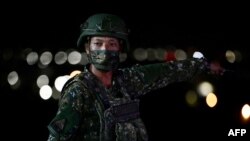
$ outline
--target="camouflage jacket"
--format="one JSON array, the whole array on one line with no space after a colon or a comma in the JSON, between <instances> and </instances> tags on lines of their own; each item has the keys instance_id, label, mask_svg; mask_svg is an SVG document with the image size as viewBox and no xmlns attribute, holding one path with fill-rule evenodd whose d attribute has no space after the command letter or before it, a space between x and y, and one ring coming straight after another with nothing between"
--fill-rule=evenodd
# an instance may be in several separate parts
<instances>
[{"instance_id":1,"label":"camouflage jacket","mask_svg":"<svg viewBox=\"0 0 250 141\"><path fill-rule=\"evenodd\" d=\"M62 95L59 101L59 107L56 115L50 123L48 127L50 133L48 141L110 141L114 140L119 141L143 141L148 139L145 127L139 115L139 109L138 107L139 97L151 91L165 86L171 83L189 80L197 74L206 68L205 63L203 59L189 59L191 60L177 61L173 61L165 63L150 64L142 66L136 65L130 68L119 69L114 73L111 88L105 88L99 80L91 73L86 68L83 72L69 80L65 85L62 91Z\"/></svg>"}]
</instances>

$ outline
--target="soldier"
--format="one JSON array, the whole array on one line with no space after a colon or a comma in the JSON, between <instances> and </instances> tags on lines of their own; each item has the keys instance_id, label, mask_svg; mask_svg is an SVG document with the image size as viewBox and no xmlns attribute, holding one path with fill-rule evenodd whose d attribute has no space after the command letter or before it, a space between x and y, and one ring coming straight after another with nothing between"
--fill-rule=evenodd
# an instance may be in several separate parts
<instances>
[{"instance_id":1,"label":"soldier","mask_svg":"<svg viewBox=\"0 0 250 141\"><path fill-rule=\"evenodd\" d=\"M200 72L206 70L206 62L204 58L193 58L180 61L173 61L146 65L142 66L136 65L129 68L119 68L119 54L124 51L127 51L129 47L128 36L128 30L123 20L115 15L110 14L100 13L89 17L84 24L81 25L81 32L76 46L86 50L90 64L86 65L84 71L70 79L64 86L61 97L59 101L59 106L57 114L50 123L48 127L50 133L48 141L145 141L149 139L143 122L140 117L139 108L139 100L140 96L152 91L166 86L170 83L184 81L188 80Z\"/></svg>"}]
</instances>

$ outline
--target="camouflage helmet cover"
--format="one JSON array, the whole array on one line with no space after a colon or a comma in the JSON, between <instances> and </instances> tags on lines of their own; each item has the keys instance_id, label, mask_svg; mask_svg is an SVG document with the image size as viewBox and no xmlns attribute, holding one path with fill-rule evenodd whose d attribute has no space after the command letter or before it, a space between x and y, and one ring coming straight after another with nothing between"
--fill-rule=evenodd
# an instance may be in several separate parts
<instances>
[{"instance_id":1,"label":"camouflage helmet cover","mask_svg":"<svg viewBox=\"0 0 250 141\"><path fill-rule=\"evenodd\" d=\"M89 17L80 27L81 31L80 35L78 39L77 44L78 47L82 46L84 42L86 42L87 37L92 36L108 36L123 40L124 44L123 46L124 48L123 50L127 51L129 47L128 36L128 30L124 21L119 17L115 15L103 13L99 13L101 14L96 14Z\"/></svg>"}]
</instances>

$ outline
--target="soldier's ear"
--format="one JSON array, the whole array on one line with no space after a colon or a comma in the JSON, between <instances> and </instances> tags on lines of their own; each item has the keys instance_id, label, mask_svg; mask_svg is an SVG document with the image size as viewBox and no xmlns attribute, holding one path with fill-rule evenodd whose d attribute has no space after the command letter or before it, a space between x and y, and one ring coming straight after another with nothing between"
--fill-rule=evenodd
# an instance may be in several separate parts
<instances>
[{"instance_id":1,"label":"soldier's ear","mask_svg":"<svg viewBox=\"0 0 250 141\"><path fill-rule=\"evenodd\" d=\"M84 45L86 53L89 54L90 50L90 46L91 38L89 35L86 39L86 41Z\"/></svg>"},{"instance_id":2,"label":"soldier's ear","mask_svg":"<svg viewBox=\"0 0 250 141\"><path fill-rule=\"evenodd\" d=\"M87 54L89 54L89 50L90 48L89 42L86 42L85 45L85 50Z\"/></svg>"}]
</instances>

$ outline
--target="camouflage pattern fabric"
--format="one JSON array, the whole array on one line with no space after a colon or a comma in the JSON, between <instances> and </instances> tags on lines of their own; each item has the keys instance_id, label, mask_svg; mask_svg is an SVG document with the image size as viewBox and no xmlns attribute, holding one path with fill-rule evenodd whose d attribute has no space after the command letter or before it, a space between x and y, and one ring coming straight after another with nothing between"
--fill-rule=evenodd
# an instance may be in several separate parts
<instances>
[{"instance_id":1,"label":"camouflage pattern fabric","mask_svg":"<svg viewBox=\"0 0 250 141\"><path fill-rule=\"evenodd\" d=\"M177 61L173 61L165 63L151 64L142 66L136 65L130 68L120 69L114 72L112 86L111 88L104 87L100 81L91 73L86 69L81 73L68 81L63 88L62 95L59 101L59 107L57 113L48 126L50 134L48 140L49 141L146 141L148 138L145 126L139 115L139 106L133 106L129 108L128 103L139 102L140 96L152 91L166 86L171 83L190 80L192 78L197 74L206 69L206 62L202 59L188 59L190 60ZM109 112L113 110L110 110L125 104L125 107L119 108L124 110L114 110L117 112ZM132 113L130 117L128 113Z\"/></svg>"}]
</instances>

